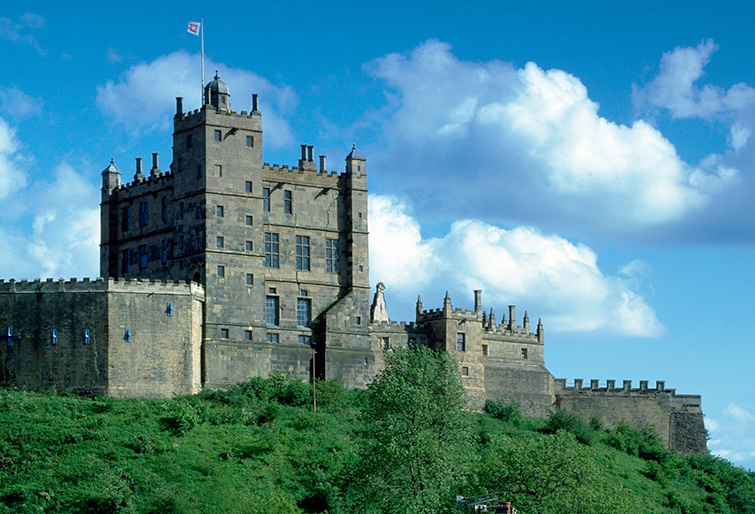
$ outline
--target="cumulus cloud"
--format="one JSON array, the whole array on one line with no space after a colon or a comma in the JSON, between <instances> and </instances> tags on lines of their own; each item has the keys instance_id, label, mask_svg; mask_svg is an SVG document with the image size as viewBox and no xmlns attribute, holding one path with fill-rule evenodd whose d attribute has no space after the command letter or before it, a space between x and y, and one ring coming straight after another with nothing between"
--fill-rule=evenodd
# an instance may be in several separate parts
<instances>
[{"instance_id":1,"label":"cumulus cloud","mask_svg":"<svg viewBox=\"0 0 755 514\"><path fill-rule=\"evenodd\" d=\"M701 87L695 84L704 76L703 68L710 62L712 54L720 47L708 38L695 47L678 47L662 56L659 74L645 88L635 88L634 99L637 106L642 109L660 108L667 110L674 118L697 118L710 119L734 114L755 105L755 90L743 83L735 84L727 90L715 85L705 85Z\"/></svg>"},{"instance_id":2,"label":"cumulus cloud","mask_svg":"<svg viewBox=\"0 0 755 514\"><path fill-rule=\"evenodd\" d=\"M183 97L185 109L198 108L201 100L198 73L200 66L200 56L183 51L179 51L158 58L150 62L137 64L130 67L117 82L111 80L97 88L96 102L101 111L134 135L144 131L168 131L175 109L175 97ZM218 70L221 78L229 87L232 107L238 111L251 110L251 93L260 93L260 110L264 112L266 144L276 147L288 145L293 141L291 130L285 117L291 113L297 102L296 96L289 87L276 85L254 73L207 60L205 66L209 70ZM213 79L211 73L206 81Z\"/></svg>"},{"instance_id":3,"label":"cumulus cloud","mask_svg":"<svg viewBox=\"0 0 755 514\"><path fill-rule=\"evenodd\" d=\"M4 120L0 117L0 199L3 199L11 195L25 186L27 182L28 176L24 168L28 160L19 153L19 143L16 138L16 131Z\"/></svg>"},{"instance_id":4,"label":"cumulus cloud","mask_svg":"<svg viewBox=\"0 0 755 514\"><path fill-rule=\"evenodd\" d=\"M391 113L383 128L391 154L378 157L382 169L395 169L397 186L425 191L417 210L430 216L475 216L549 225L554 229L573 225L614 234L627 233L677 220L707 204L712 192L724 190L739 181L737 169L709 161L709 167L691 166L682 160L671 143L659 131L641 119L630 126L613 123L599 115L598 108L579 79L561 70L544 70L529 62L522 70L500 61L477 63L462 61L454 57L448 44L429 40L407 55L390 54L367 65L368 71L385 83L389 91L388 103ZM417 170L411 176L404 173L406 169ZM745 133L735 135L741 142Z\"/></svg>"},{"instance_id":5,"label":"cumulus cloud","mask_svg":"<svg viewBox=\"0 0 755 514\"><path fill-rule=\"evenodd\" d=\"M750 412L735 404L730 404L717 416L708 415L706 419L706 428L710 431L711 438L708 444L711 453L727 459L734 463L755 470L755 413Z\"/></svg>"},{"instance_id":6,"label":"cumulus cloud","mask_svg":"<svg viewBox=\"0 0 755 514\"><path fill-rule=\"evenodd\" d=\"M26 249L31 260L44 277L65 277L87 275L97 275L99 270L99 256L100 222L98 205L99 201L99 190L68 164L61 164L54 171L54 180L50 182L39 182L32 185L30 194L34 199L33 210L30 214L32 219L32 232L27 236ZM76 198L77 202L71 202L70 198Z\"/></svg>"},{"instance_id":7,"label":"cumulus cloud","mask_svg":"<svg viewBox=\"0 0 755 514\"><path fill-rule=\"evenodd\" d=\"M24 207L14 220L0 219L0 234L7 243L0 248L0 278L47 278L97 276L99 269L99 192L96 186L88 181L69 164L60 164L52 173L53 179L49 181L35 181L17 195ZM77 198L75 203L70 198Z\"/></svg>"},{"instance_id":8,"label":"cumulus cloud","mask_svg":"<svg viewBox=\"0 0 755 514\"><path fill-rule=\"evenodd\" d=\"M512 303L526 306L532 314L547 319L548 328L566 332L594 332L658 338L665 331L654 311L640 294L633 290L629 281L621 277L607 275L599 268L596 253L583 244L576 244L556 235L546 235L531 227L518 227L508 230L481 221L469 219L455 222L443 237L423 239L419 224L396 198L373 196L370 201L371 271L372 280L385 282L387 299L395 298L400 302L410 301L417 292L430 289L431 294L440 300L444 288L454 293L462 306L475 289L483 289L486 304L501 308ZM629 268L639 268L636 263Z\"/></svg>"},{"instance_id":9,"label":"cumulus cloud","mask_svg":"<svg viewBox=\"0 0 755 514\"><path fill-rule=\"evenodd\" d=\"M52 180L32 180L26 170L33 159L23 154L21 145L16 138L16 130L0 117L0 199L4 200L5 209L0 212L0 239L4 242L0 247L0 278L24 278L96 275L99 267L99 189L85 178L94 173L79 173L70 164L61 164L50 173Z\"/></svg>"}]
</instances>

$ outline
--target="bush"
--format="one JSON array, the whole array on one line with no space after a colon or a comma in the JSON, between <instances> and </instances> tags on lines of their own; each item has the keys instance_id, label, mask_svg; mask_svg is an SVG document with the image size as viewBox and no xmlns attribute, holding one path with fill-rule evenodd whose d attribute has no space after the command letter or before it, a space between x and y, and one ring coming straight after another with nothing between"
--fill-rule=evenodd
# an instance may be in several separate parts
<instances>
[{"instance_id":1,"label":"bush","mask_svg":"<svg viewBox=\"0 0 755 514\"><path fill-rule=\"evenodd\" d=\"M575 413L570 413L560 409L556 409L550 412L550 413L543 431L546 433L555 433L559 430L564 430L575 435L578 441L584 444L591 445L595 439L596 434L583 417Z\"/></svg>"},{"instance_id":2,"label":"bush","mask_svg":"<svg viewBox=\"0 0 755 514\"><path fill-rule=\"evenodd\" d=\"M490 414L493 417L502 421L518 426L522 420L522 415L518 404L514 403L501 403L491 400L486 400L485 407L486 412Z\"/></svg>"}]
</instances>

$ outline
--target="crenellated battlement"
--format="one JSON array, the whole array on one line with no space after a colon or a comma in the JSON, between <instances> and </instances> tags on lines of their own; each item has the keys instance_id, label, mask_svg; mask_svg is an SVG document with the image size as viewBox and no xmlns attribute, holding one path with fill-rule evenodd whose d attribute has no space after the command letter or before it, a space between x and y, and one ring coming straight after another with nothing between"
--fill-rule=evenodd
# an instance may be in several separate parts
<instances>
[{"instance_id":1,"label":"crenellated battlement","mask_svg":"<svg viewBox=\"0 0 755 514\"><path fill-rule=\"evenodd\" d=\"M335 189L339 188L339 180L346 175L346 172L340 173L333 171L319 171L316 169L306 169L294 166L264 163L262 169L265 180L276 180L294 182L305 181L313 185L323 187L327 187Z\"/></svg>"},{"instance_id":2,"label":"crenellated battlement","mask_svg":"<svg viewBox=\"0 0 755 514\"><path fill-rule=\"evenodd\" d=\"M415 322L397 321L374 321L371 323L374 328L381 330L388 329L394 329L407 330L412 331L422 327L422 325Z\"/></svg>"},{"instance_id":3,"label":"crenellated battlement","mask_svg":"<svg viewBox=\"0 0 755 514\"><path fill-rule=\"evenodd\" d=\"M200 109L196 109L176 115L175 119L180 122L185 121L194 121L194 120L207 112L217 115L232 117L252 119L252 118L261 116L259 112L250 111L250 112L243 110L239 112L232 109L229 111L218 109L210 109L206 111L204 106ZM204 121L206 119L202 117L200 121Z\"/></svg>"},{"instance_id":4,"label":"crenellated battlement","mask_svg":"<svg viewBox=\"0 0 755 514\"><path fill-rule=\"evenodd\" d=\"M156 176L148 175L141 179L135 179L130 182L123 182L113 189L110 195L111 197L115 194L121 195L136 196L158 191L162 190L168 186L172 185L173 175L169 169Z\"/></svg>"},{"instance_id":5,"label":"crenellated battlement","mask_svg":"<svg viewBox=\"0 0 755 514\"><path fill-rule=\"evenodd\" d=\"M0 278L0 294L7 293L14 293L23 294L28 293L87 292L107 291L112 292L141 292L153 294L190 294L204 297L204 290L202 286L196 283L191 283L171 281L132 279L119 280L112 278L105 279L98 277L93 280L87 276L80 280L76 278L67 279L61 278L56 280L51 278L44 280L38 278L33 280L23 279L18 281L14 279L5 280Z\"/></svg>"},{"instance_id":6,"label":"crenellated battlement","mask_svg":"<svg viewBox=\"0 0 755 514\"><path fill-rule=\"evenodd\" d=\"M669 398L671 408L694 412L701 412L701 395L676 394L676 389L666 388L665 381L657 380L654 388L649 388L649 380L640 380L637 388L632 387L633 380L623 380L620 388L616 387L616 380L608 379L602 388L598 379L591 379L588 386L583 379L574 379L573 386L567 386L567 379L559 378L554 380L554 395L561 396L575 395L607 397L643 397L664 396Z\"/></svg>"}]
</instances>

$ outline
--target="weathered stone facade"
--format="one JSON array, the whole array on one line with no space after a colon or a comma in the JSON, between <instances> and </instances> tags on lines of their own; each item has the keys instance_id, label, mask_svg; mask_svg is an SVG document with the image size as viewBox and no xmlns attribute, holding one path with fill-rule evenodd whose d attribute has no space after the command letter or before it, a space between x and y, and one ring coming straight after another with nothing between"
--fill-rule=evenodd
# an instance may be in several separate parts
<instances>
[{"instance_id":1,"label":"weathered stone facade","mask_svg":"<svg viewBox=\"0 0 755 514\"><path fill-rule=\"evenodd\" d=\"M8 331L18 336L7 338L0 347L0 385L36 390L55 388L60 391L69 389L80 393L103 394L120 397L169 396L197 393L201 388L201 339L204 290L197 284L164 283L106 280L49 281L0 281L0 317Z\"/></svg>"},{"instance_id":2,"label":"weathered stone facade","mask_svg":"<svg viewBox=\"0 0 755 514\"><path fill-rule=\"evenodd\" d=\"M70 389L117 396L169 396L194 393L202 387L222 388L247 378L281 371L305 380L320 378L341 380L347 387L366 387L383 365L385 353L402 346L427 345L454 354L472 407L481 408L487 398L517 403L526 415L543 416L554 406L601 417L608 425L624 418L634 425L653 424L670 446L691 452L705 451L699 396L695 411L672 393L645 394L610 391L592 395L554 380L544 365L544 329L540 320L532 333L528 314L518 326L513 305L498 324L493 311L483 312L481 291L475 291L473 310L454 309L447 294L440 309L425 310L419 298L414 323L390 322L381 283L370 307L366 159L354 146L341 173L327 170L325 155L315 162L313 146L302 145L297 167L262 163L262 120L254 94L250 112L231 110L229 90L217 76L207 86L203 108L185 114L179 97L174 118L172 164L163 172L156 153L146 174L138 158L132 180L126 182L113 162L102 172L101 235L101 273L105 280L0 282L0 327L8 327L0 354L0 384L32 389Z\"/></svg>"}]
</instances>

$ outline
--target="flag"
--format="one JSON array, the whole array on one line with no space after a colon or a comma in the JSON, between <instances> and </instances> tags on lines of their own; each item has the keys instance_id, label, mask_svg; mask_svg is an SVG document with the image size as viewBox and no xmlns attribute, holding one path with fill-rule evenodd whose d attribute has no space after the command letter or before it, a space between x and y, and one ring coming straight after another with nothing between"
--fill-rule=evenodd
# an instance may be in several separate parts
<instances>
[{"instance_id":1,"label":"flag","mask_svg":"<svg viewBox=\"0 0 755 514\"><path fill-rule=\"evenodd\" d=\"M199 32L201 24L198 22L189 22L188 25L188 32L195 35L199 35Z\"/></svg>"}]
</instances>

